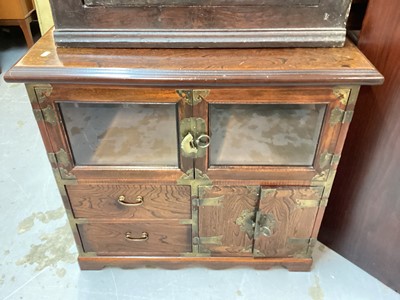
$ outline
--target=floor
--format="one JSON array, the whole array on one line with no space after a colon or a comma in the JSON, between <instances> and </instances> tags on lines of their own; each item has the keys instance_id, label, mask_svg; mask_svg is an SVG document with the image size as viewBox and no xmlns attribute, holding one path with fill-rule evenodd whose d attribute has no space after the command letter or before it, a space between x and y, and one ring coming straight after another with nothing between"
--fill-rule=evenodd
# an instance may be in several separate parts
<instances>
[{"instance_id":1,"label":"floor","mask_svg":"<svg viewBox=\"0 0 400 300\"><path fill-rule=\"evenodd\" d=\"M76 261L77 254L62 204L29 103L23 84L6 84L3 79L4 72L16 62L26 51L23 41L14 40L0 35L0 62L3 74L0 78L0 299L96 299L118 300L135 299L298 299L324 300L333 299L400 299L400 295L322 244L318 244L314 256L315 261L312 272L306 273L291 273L284 269L277 268L266 271L256 271L249 269L235 269L219 271L197 268L174 271L155 269L124 270L111 268L100 271L80 271Z\"/></svg>"}]
</instances>

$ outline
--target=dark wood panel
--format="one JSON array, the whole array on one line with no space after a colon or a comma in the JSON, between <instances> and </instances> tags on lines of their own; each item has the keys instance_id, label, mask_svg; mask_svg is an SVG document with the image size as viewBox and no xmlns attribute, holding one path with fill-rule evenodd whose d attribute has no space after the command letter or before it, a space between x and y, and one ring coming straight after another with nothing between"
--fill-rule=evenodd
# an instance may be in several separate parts
<instances>
[{"instance_id":1,"label":"dark wood panel","mask_svg":"<svg viewBox=\"0 0 400 300\"><path fill-rule=\"evenodd\" d=\"M87 84L94 83L110 85L163 86L173 86L177 88L192 86L214 87L219 86L232 86L236 87L251 86L282 85L286 86L303 84L312 85L361 84L378 84L382 82L382 77L357 49L354 45L349 42L342 48L320 49L316 48L284 49L237 49L233 52L229 49L108 49L56 48L50 31L32 48L30 52L5 75L6 80L16 82L50 82Z\"/></svg>"},{"instance_id":2,"label":"dark wood panel","mask_svg":"<svg viewBox=\"0 0 400 300\"><path fill-rule=\"evenodd\" d=\"M255 217L256 209L256 205L259 198L259 187L215 186L210 187L199 187L199 196L200 200L199 213L199 232L201 248L202 252L207 252L211 251L211 255L216 256L252 256L253 229L250 223Z\"/></svg>"},{"instance_id":3,"label":"dark wood panel","mask_svg":"<svg viewBox=\"0 0 400 300\"><path fill-rule=\"evenodd\" d=\"M121 6L125 7L144 6L234 6L232 5L238 6L243 5L243 0L174 0L137 0L133 2L130 0L84 0L85 5L90 6L94 6L117 7ZM320 2L320 0L288 0L284 1L276 0L246 0L246 6L262 6L269 5L290 7L291 6L317 6Z\"/></svg>"},{"instance_id":4,"label":"dark wood panel","mask_svg":"<svg viewBox=\"0 0 400 300\"><path fill-rule=\"evenodd\" d=\"M98 184L96 185L71 185L66 187L74 214L76 218L105 219L129 219L133 220L154 219L191 219L191 190L190 186L128 185L115 184L103 185ZM119 199L122 195L124 199ZM135 204L138 206L131 206Z\"/></svg>"},{"instance_id":5,"label":"dark wood panel","mask_svg":"<svg viewBox=\"0 0 400 300\"><path fill-rule=\"evenodd\" d=\"M252 0L244 2L239 0L230 1L226 0L211 1L181 0L134 1L116 0L111 1L87 0L83 6L82 0L51 0L55 24L55 37L58 45L62 46L115 48L119 47L152 48L202 48L275 47L323 47L342 46L345 39L345 26L351 2L350 0L288 0L284 1L274 0Z\"/></svg>"},{"instance_id":6,"label":"dark wood panel","mask_svg":"<svg viewBox=\"0 0 400 300\"><path fill-rule=\"evenodd\" d=\"M125 223L95 223L81 224L77 225L82 239L83 248L85 252L94 252L98 255L158 255L179 255L179 254L192 251L191 225L181 225L176 221L163 222L145 221L147 222ZM143 238L143 233L147 234L148 240L133 241L126 238L128 232L131 238Z\"/></svg>"},{"instance_id":7,"label":"dark wood panel","mask_svg":"<svg viewBox=\"0 0 400 300\"><path fill-rule=\"evenodd\" d=\"M400 237L399 233L400 223L400 185L400 134L400 62L399 58L400 48L400 2L396 0L382 1L370 0L358 46L385 77L384 85L372 88L362 88L360 94L353 121L350 128L328 207L323 221L319 238L330 247L374 276L396 290L400 292Z\"/></svg>"},{"instance_id":8,"label":"dark wood panel","mask_svg":"<svg viewBox=\"0 0 400 300\"><path fill-rule=\"evenodd\" d=\"M212 269L225 269L235 267L248 267L261 270L269 269L275 266L282 266L286 268L290 271L310 271L312 263L312 258L281 258L255 259L251 257L119 257L79 256L79 264L82 270L99 270L105 267L136 268L154 268L177 269L191 267L206 267Z\"/></svg>"},{"instance_id":9,"label":"dark wood panel","mask_svg":"<svg viewBox=\"0 0 400 300\"><path fill-rule=\"evenodd\" d=\"M318 208L317 203L321 200L323 187L303 188L296 187L276 188L262 187L261 194L254 241L254 255L260 257L282 257L305 256L309 247L308 241L311 237Z\"/></svg>"}]
</instances>

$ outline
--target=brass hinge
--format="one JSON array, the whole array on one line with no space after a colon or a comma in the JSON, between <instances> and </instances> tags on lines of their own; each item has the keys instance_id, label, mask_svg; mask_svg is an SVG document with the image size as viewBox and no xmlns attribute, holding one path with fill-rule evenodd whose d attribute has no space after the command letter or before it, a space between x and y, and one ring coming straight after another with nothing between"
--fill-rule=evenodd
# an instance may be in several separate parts
<instances>
[{"instance_id":1,"label":"brass hinge","mask_svg":"<svg viewBox=\"0 0 400 300\"><path fill-rule=\"evenodd\" d=\"M68 153L63 149L61 148L58 152L54 153L48 153L48 158L53 167L55 166L58 171L60 175L61 179L68 180L76 180L76 177L65 168L67 168L73 165L72 164L70 160Z\"/></svg>"},{"instance_id":2,"label":"brass hinge","mask_svg":"<svg viewBox=\"0 0 400 300\"><path fill-rule=\"evenodd\" d=\"M193 106L198 104L208 96L210 92L209 90L176 90L176 91L180 97L182 97L188 105L192 105Z\"/></svg>"},{"instance_id":3,"label":"brass hinge","mask_svg":"<svg viewBox=\"0 0 400 300\"><path fill-rule=\"evenodd\" d=\"M327 152L323 152L320 157L319 166L321 169L325 169L334 165L337 165L339 162L341 157L340 154L335 154Z\"/></svg>"},{"instance_id":4,"label":"brass hinge","mask_svg":"<svg viewBox=\"0 0 400 300\"><path fill-rule=\"evenodd\" d=\"M332 110L330 117L330 121L329 121L331 126L337 125L339 123L344 123L342 124L350 123L352 119L354 112L352 111L346 111L339 108L336 108Z\"/></svg>"},{"instance_id":5,"label":"brass hinge","mask_svg":"<svg viewBox=\"0 0 400 300\"><path fill-rule=\"evenodd\" d=\"M196 198L195 201L196 201L195 204L197 206L221 206L223 205L224 195L222 195L217 197L203 198Z\"/></svg>"},{"instance_id":6,"label":"brass hinge","mask_svg":"<svg viewBox=\"0 0 400 300\"><path fill-rule=\"evenodd\" d=\"M33 109L34 116L37 122L43 121L44 119L42 112L40 109Z\"/></svg>"},{"instance_id":7,"label":"brass hinge","mask_svg":"<svg viewBox=\"0 0 400 300\"><path fill-rule=\"evenodd\" d=\"M298 199L295 200L298 207L303 208L311 208L322 207L326 207L327 205L328 199L323 198L316 200Z\"/></svg>"},{"instance_id":8,"label":"brass hinge","mask_svg":"<svg viewBox=\"0 0 400 300\"><path fill-rule=\"evenodd\" d=\"M72 165L68 154L64 149L60 148L60 150L55 153L50 152L49 154L48 152L48 157L50 162L57 165L61 165L65 167L68 167Z\"/></svg>"},{"instance_id":9,"label":"brass hinge","mask_svg":"<svg viewBox=\"0 0 400 300\"><path fill-rule=\"evenodd\" d=\"M219 236L203 237L199 237L199 241L200 245L204 244L217 245L222 245L222 240L223 236L221 235Z\"/></svg>"},{"instance_id":10,"label":"brass hinge","mask_svg":"<svg viewBox=\"0 0 400 300\"><path fill-rule=\"evenodd\" d=\"M298 252L293 256L297 257L310 257L312 253L312 251L317 241L317 239L313 238L308 238L304 239L298 238L289 238L287 241L288 244L293 244L298 246L302 248L302 250Z\"/></svg>"},{"instance_id":11,"label":"brass hinge","mask_svg":"<svg viewBox=\"0 0 400 300\"><path fill-rule=\"evenodd\" d=\"M56 113L53 108L53 107L49 105L50 106L46 106L48 107L42 109L42 112L44 121L49 123L53 125L57 124L57 120Z\"/></svg>"}]
</instances>

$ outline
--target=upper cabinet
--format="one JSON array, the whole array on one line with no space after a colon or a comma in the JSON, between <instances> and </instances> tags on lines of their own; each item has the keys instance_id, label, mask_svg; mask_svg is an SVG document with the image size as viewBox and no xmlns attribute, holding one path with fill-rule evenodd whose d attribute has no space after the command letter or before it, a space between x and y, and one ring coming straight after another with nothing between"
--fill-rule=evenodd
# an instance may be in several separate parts
<instances>
[{"instance_id":1,"label":"upper cabinet","mask_svg":"<svg viewBox=\"0 0 400 300\"><path fill-rule=\"evenodd\" d=\"M342 47L345 41L346 31L345 27L352 0L246 0L140 0L136 1L126 0L51 0L55 24L55 41L60 46L123 48L239 48L272 47Z\"/></svg>"}]
</instances>

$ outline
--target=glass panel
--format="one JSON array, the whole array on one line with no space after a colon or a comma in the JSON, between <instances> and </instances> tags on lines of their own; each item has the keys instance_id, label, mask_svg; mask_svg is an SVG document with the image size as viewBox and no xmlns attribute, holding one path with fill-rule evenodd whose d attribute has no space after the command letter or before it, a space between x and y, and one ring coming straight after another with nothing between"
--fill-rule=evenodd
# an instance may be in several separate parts
<instances>
[{"instance_id":1,"label":"glass panel","mask_svg":"<svg viewBox=\"0 0 400 300\"><path fill-rule=\"evenodd\" d=\"M210 156L210 165L300 165L307 166L312 165L321 131L326 105L296 105L272 104L270 105L211 105L210 110L210 129L211 133Z\"/></svg>"},{"instance_id":2,"label":"glass panel","mask_svg":"<svg viewBox=\"0 0 400 300\"><path fill-rule=\"evenodd\" d=\"M176 109L175 104L159 104L155 105L133 104L114 104L70 103L59 103L76 165L112 165L145 166L178 166L176 115Z\"/></svg>"}]
</instances>

